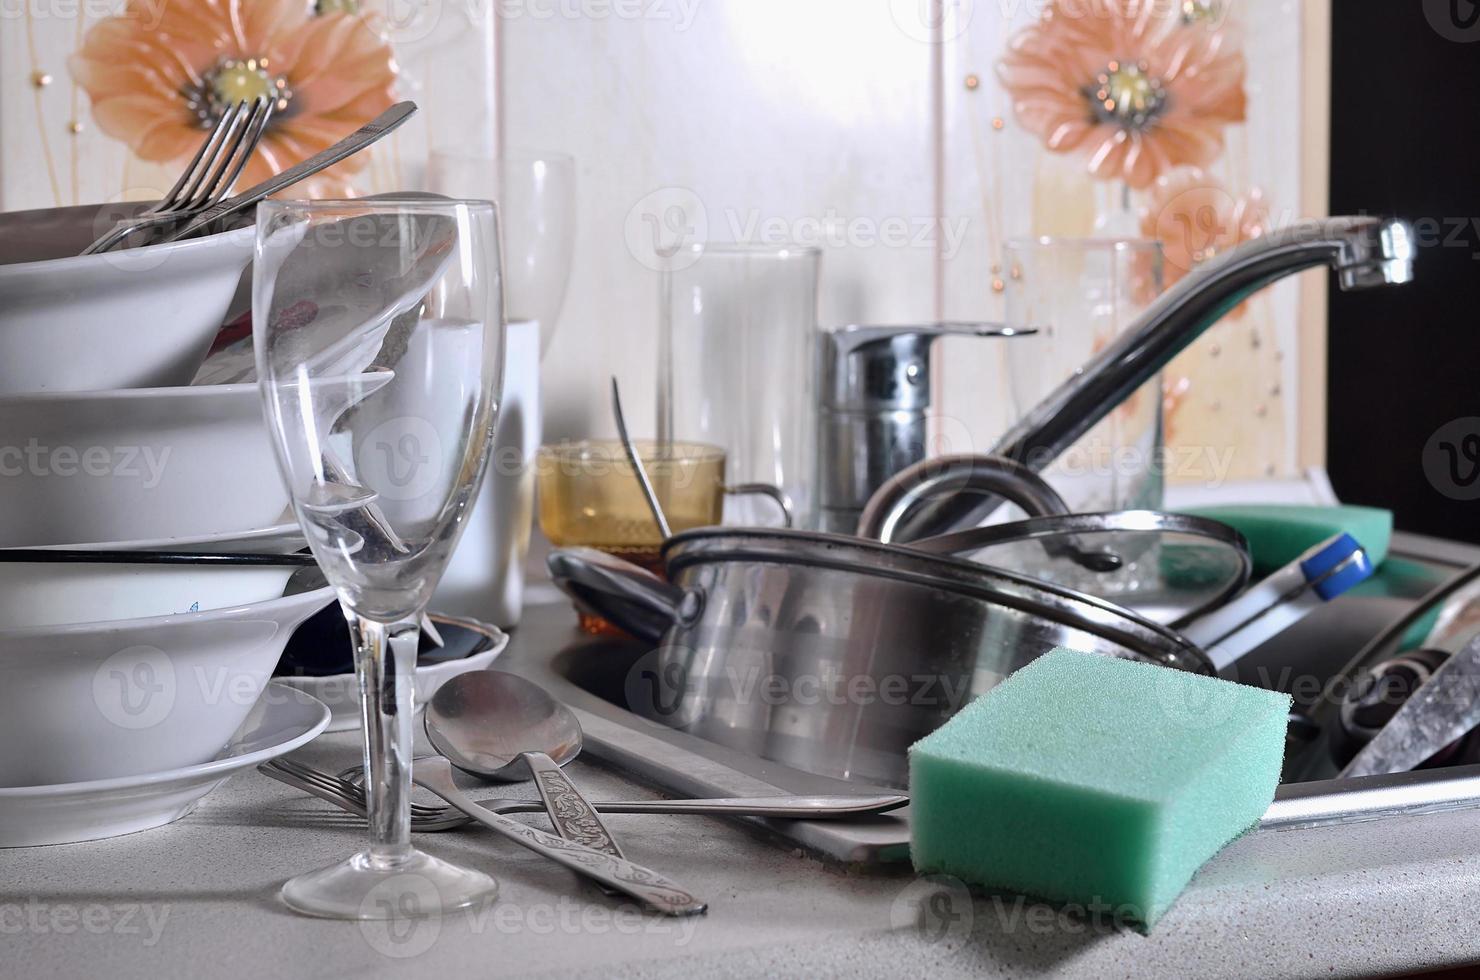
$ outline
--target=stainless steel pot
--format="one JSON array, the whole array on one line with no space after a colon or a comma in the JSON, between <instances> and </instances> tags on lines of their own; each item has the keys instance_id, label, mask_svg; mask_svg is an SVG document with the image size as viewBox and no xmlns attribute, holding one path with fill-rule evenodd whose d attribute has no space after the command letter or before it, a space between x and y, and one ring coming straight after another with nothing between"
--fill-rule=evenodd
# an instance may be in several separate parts
<instances>
[{"instance_id":1,"label":"stainless steel pot","mask_svg":"<svg viewBox=\"0 0 1480 980\"><path fill-rule=\"evenodd\" d=\"M989 566L847 536L785 530L712 528L677 534L663 548L669 581L589 548L557 551L548 560L555 582L581 605L656 646L627 677L627 699L632 710L709 740L822 775L900 787L907 782L906 748L944 722L969 700L1052 647L1065 646L1210 674L1213 670L1202 652L1178 633L1113 604Z\"/></svg>"}]
</instances>

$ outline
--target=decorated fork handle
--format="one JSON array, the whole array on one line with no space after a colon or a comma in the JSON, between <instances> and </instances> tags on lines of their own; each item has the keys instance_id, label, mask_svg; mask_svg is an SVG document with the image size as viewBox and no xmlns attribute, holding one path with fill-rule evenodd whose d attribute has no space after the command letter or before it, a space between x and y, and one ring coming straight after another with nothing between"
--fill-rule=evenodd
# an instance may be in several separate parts
<instances>
[{"instance_id":1,"label":"decorated fork handle","mask_svg":"<svg viewBox=\"0 0 1480 980\"><path fill-rule=\"evenodd\" d=\"M483 808L449 782L414 776L415 781L476 821L520 844L607 887L632 897L657 912L678 917L704 913L707 905L682 888L658 873L623 859L547 833Z\"/></svg>"}]
</instances>

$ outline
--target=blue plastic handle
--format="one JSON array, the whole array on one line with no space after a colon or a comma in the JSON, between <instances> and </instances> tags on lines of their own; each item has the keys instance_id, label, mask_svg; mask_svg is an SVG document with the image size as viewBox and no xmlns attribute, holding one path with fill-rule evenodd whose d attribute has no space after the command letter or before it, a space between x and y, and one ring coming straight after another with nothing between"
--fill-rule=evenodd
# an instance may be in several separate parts
<instances>
[{"instance_id":1,"label":"blue plastic handle","mask_svg":"<svg viewBox=\"0 0 1480 980\"><path fill-rule=\"evenodd\" d=\"M1349 534L1342 533L1311 549L1298 562L1307 581L1315 583L1314 591L1321 599L1329 601L1371 577L1375 569L1367 554L1358 541ZM1332 572L1345 562L1350 563L1333 576Z\"/></svg>"}]
</instances>

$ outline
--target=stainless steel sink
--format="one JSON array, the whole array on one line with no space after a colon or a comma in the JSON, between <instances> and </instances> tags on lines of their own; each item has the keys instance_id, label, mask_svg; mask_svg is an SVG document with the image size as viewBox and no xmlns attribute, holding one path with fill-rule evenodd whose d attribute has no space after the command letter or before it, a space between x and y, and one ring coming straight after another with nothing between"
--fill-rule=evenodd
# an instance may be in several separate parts
<instances>
[{"instance_id":1,"label":"stainless steel sink","mask_svg":"<svg viewBox=\"0 0 1480 980\"><path fill-rule=\"evenodd\" d=\"M575 628L574 615L564 600L552 595L548 602L530 606L499 666L523 673L545 686L580 714L589 752L606 762L678 794L748 796L782 793L814 794L863 790L865 784L817 775L774 760L804 758L769 739L738 742L745 750L712 742L666 726L628 709L650 689L644 674L653 661L643 644L584 635ZM1480 560L1480 548L1399 533L1388 560L1373 579L1319 611L1248 656L1237 668L1238 681L1291 692L1300 708L1338 689L1343 670L1372 639L1415 608L1419 600ZM1351 780L1337 780L1323 737L1302 738L1296 733L1287 748L1286 780L1260 827L1273 830L1480 804L1480 765ZM839 860L872 862L903 860L907 855L909 808L905 809L870 820L844 823L754 821L757 825Z\"/></svg>"}]
</instances>

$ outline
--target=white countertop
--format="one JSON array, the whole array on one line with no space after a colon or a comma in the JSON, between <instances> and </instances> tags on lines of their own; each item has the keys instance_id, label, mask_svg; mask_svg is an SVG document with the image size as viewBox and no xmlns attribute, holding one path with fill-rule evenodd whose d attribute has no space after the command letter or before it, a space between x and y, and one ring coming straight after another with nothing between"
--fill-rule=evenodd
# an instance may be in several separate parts
<instances>
[{"instance_id":1,"label":"white countertop","mask_svg":"<svg viewBox=\"0 0 1480 980\"><path fill-rule=\"evenodd\" d=\"M967 896L950 883L919 882L907 871L859 870L822 862L745 827L712 818L617 814L607 818L631 859L662 871L711 903L701 919L677 920L642 915L530 852L476 829L417 838L432 853L490 871L501 881L500 899L484 911L412 923L392 935L385 924L302 919L279 904L276 891L287 877L347 856L364 836L354 820L254 771L235 776L177 824L107 841L0 851L0 976L147 978L346 976L478 977L548 973L575 976L926 976L1244 977L1373 975L1480 960L1480 808L1327 828L1256 832L1236 842L1207 865L1151 935L1063 917L1051 909L1005 897ZM592 800L654 796L653 792L595 763L578 759L569 770ZM357 735L327 735L298 755L332 770L357 760ZM526 795L528 786L492 786L477 796Z\"/></svg>"}]
</instances>

